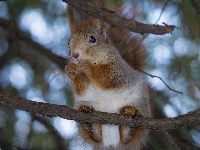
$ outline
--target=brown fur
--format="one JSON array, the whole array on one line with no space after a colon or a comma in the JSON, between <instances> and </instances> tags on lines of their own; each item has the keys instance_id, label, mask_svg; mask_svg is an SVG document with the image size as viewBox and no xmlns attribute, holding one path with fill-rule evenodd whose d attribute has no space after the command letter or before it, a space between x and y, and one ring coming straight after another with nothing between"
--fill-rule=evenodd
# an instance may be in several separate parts
<instances>
[{"instance_id":1,"label":"brown fur","mask_svg":"<svg viewBox=\"0 0 200 150\"><path fill-rule=\"evenodd\" d=\"M88 85L88 81L87 77L83 74L81 74L77 75L72 81L75 89L75 92L79 95L83 95L84 94L86 90Z\"/></svg>"},{"instance_id":2,"label":"brown fur","mask_svg":"<svg viewBox=\"0 0 200 150\"><path fill-rule=\"evenodd\" d=\"M146 53L142 44L139 36L133 36L128 30L116 27L111 26L107 26L106 30L101 30L100 26L98 26L99 21L96 19L89 19L83 22L76 22L72 18L73 13L69 10L69 21L74 21L69 25L72 31L72 35L70 39L71 45L71 50L78 50L85 53L89 58L94 58L94 60L101 58L100 53L94 52L98 50L104 52L107 48L101 46L98 42L103 42L100 40L108 38L114 46L118 51L122 57L130 66L136 70L142 70L145 63ZM122 61L120 63L119 57L114 58L114 53L110 57L110 61L106 61L101 63L93 63L83 60L75 66L70 67L66 67L65 70L69 75L72 79L76 94L80 95L84 94L90 82L97 87L102 90L107 90L118 89L125 85L127 81L125 81L125 76L123 76L123 65L119 65ZM85 124L80 124L79 130L81 134L84 139L93 143L94 144L100 143L102 140L102 132L101 125L97 123L91 124L87 123ZM120 125L119 127L121 143L124 145L128 145L130 143L141 140L141 137L146 138L147 137L142 137L144 130L137 128L129 127ZM126 106L121 109L120 113L128 117L133 118L141 114L135 107L131 106ZM89 42L87 38L93 35L93 30L103 33L98 36L103 39L98 39L96 43L94 43L94 47L90 46L89 48L85 45ZM91 109L91 112L95 109L88 105L82 105L79 109L84 112ZM82 43L88 42L82 45L88 48L86 50L80 46L80 39ZM132 79L128 74L128 77ZM104 46L106 45L103 41Z\"/></svg>"},{"instance_id":3,"label":"brown fur","mask_svg":"<svg viewBox=\"0 0 200 150\"><path fill-rule=\"evenodd\" d=\"M108 31L109 37L111 41L117 49L124 60L132 67L137 70L141 70L144 68L145 64L145 59L147 55L143 45L142 46L141 40L142 40L140 35L134 36L133 36L131 32L126 29L121 28L113 26L110 26Z\"/></svg>"},{"instance_id":4,"label":"brown fur","mask_svg":"<svg viewBox=\"0 0 200 150\"><path fill-rule=\"evenodd\" d=\"M107 34L108 34L109 38L119 52L123 59L132 67L137 70L141 70L144 68L145 64L145 60L147 56L147 52L146 52L144 47L142 43L142 36L138 34L135 36L133 36L131 32L126 29L113 26L109 26L108 30L106 30ZM71 29L74 30L78 33L82 33L83 28L76 28L75 30L75 27L78 26L74 24L79 24L77 21L76 23L73 16L73 12L71 7L68 7L68 15L70 26ZM91 30L87 28L87 24L93 25L97 24L97 19L91 18L91 16L88 20L88 22L84 22L86 23L81 25L86 27L85 29L84 27L84 32L88 32Z\"/></svg>"},{"instance_id":5,"label":"brown fur","mask_svg":"<svg viewBox=\"0 0 200 150\"><path fill-rule=\"evenodd\" d=\"M138 139L139 139L139 138L141 135L142 130L141 129L132 127L128 127L120 125L119 127L120 133L120 137L121 141L125 144L127 144ZM131 106L125 106L127 107L123 107L120 112L121 114L125 115L125 116L130 118L134 118L140 115L138 111L135 107Z\"/></svg>"},{"instance_id":6,"label":"brown fur","mask_svg":"<svg viewBox=\"0 0 200 150\"><path fill-rule=\"evenodd\" d=\"M85 140L89 141L94 144L99 143L102 141L102 137L101 133L102 133L101 125L97 123L89 124L91 123L87 123L85 124L80 124L79 126L79 130L82 136L82 138L83 136ZM94 110L94 108L88 105L81 105L79 109L80 110L84 112L85 113L92 113Z\"/></svg>"},{"instance_id":7,"label":"brown fur","mask_svg":"<svg viewBox=\"0 0 200 150\"><path fill-rule=\"evenodd\" d=\"M72 63L68 65L65 68L65 72L69 75L72 80L75 91L78 95L83 95L85 92L88 86L88 82L89 82L87 77L82 73L76 74L77 72L77 67L79 67L75 64Z\"/></svg>"},{"instance_id":8,"label":"brown fur","mask_svg":"<svg viewBox=\"0 0 200 150\"><path fill-rule=\"evenodd\" d=\"M93 82L95 85L104 90L107 90L114 89L118 88L122 86L124 82L123 83L123 78L121 81L119 77L118 79L116 75L115 72L115 68L113 63L106 63L108 64L104 64L92 65L91 69L90 78ZM113 75L114 73L115 75Z\"/></svg>"},{"instance_id":9,"label":"brown fur","mask_svg":"<svg viewBox=\"0 0 200 150\"><path fill-rule=\"evenodd\" d=\"M96 123L91 124L87 123L88 124L80 124L79 127L79 131L81 135L85 140L90 142L91 143L96 144L101 142L102 141L102 137L101 132L102 134L101 125Z\"/></svg>"},{"instance_id":10,"label":"brown fur","mask_svg":"<svg viewBox=\"0 0 200 150\"><path fill-rule=\"evenodd\" d=\"M87 62L81 62L80 64L76 65L75 64L66 66L65 69L65 70L68 74L72 72L75 74L70 75L73 77L71 77L75 90L75 92L79 95L83 95L85 92L88 86L88 81L89 83L88 77L86 77L84 73L86 73L89 77L92 82L98 87L104 90L108 90L115 89L121 87L124 83L123 78L121 74L116 72L116 67L114 63L113 62L102 64L92 64L86 61ZM73 75L76 74L75 76Z\"/></svg>"}]
</instances>

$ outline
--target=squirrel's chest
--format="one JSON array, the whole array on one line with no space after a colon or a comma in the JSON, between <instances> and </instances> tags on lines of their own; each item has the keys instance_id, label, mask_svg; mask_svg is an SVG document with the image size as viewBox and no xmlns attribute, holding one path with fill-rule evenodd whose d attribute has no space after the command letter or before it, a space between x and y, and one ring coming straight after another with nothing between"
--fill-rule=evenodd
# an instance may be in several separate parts
<instances>
[{"instance_id":1,"label":"squirrel's chest","mask_svg":"<svg viewBox=\"0 0 200 150\"><path fill-rule=\"evenodd\" d=\"M140 97L137 85L132 87L115 90L104 91L98 88L93 85L89 85L84 95L76 95L75 93L75 100L74 107L75 109L79 108L80 105L86 104L94 107L96 111L102 111L111 113L115 113L119 111L123 106L132 105L130 104L134 105L134 103L138 103L139 97Z\"/></svg>"}]
</instances>

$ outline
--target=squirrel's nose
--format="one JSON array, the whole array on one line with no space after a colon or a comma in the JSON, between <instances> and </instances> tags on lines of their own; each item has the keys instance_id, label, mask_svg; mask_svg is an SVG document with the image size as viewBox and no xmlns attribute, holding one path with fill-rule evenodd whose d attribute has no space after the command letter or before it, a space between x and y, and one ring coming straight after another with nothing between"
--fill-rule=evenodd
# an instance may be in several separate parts
<instances>
[{"instance_id":1,"label":"squirrel's nose","mask_svg":"<svg viewBox=\"0 0 200 150\"><path fill-rule=\"evenodd\" d=\"M79 54L77 53L72 53L72 57L74 58L78 58L79 56Z\"/></svg>"}]
</instances>

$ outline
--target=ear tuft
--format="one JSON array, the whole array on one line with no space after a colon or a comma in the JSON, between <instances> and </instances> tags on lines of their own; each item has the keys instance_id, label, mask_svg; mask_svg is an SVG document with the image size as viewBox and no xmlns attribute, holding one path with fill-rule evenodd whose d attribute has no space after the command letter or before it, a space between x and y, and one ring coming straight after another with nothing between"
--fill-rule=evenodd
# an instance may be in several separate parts
<instances>
[{"instance_id":1,"label":"ear tuft","mask_svg":"<svg viewBox=\"0 0 200 150\"><path fill-rule=\"evenodd\" d=\"M97 28L97 29L101 29L101 21L100 20L96 18L90 17L91 23L91 25Z\"/></svg>"},{"instance_id":2,"label":"ear tuft","mask_svg":"<svg viewBox=\"0 0 200 150\"><path fill-rule=\"evenodd\" d=\"M76 22L74 16L73 10L71 6L68 5L67 10L67 14L69 22L69 26L71 30L73 30L75 26L76 23L74 22Z\"/></svg>"},{"instance_id":3,"label":"ear tuft","mask_svg":"<svg viewBox=\"0 0 200 150\"><path fill-rule=\"evenodd\" d=\"M105 22L101 22L101 33L105 40L108 40L107 30L108 30L109 25L106 23Z\"/></svg>"},{"instance_id":4,"label":"ear tuft","mask_svg":"<svg viewBox=\"0 0 200 150\"><path fill-rule=\"evenodd\" d=\"M106 39L107 37L106 33L107 35L107 32L108 24L104 22L99 20L100 19L94 18L90 18L91 25L95 27L95 29L96 27L98 31L99 30L102 36Z\"/></svg>"}]
</instances>

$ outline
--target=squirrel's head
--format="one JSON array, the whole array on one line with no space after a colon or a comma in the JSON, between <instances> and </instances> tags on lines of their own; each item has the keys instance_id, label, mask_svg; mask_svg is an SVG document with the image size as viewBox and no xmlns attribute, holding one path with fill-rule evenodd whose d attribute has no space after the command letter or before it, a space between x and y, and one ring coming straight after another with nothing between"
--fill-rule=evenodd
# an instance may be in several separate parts
<instances>
[{"instance_id":1,"label":"squirrel's head","mask_svg":"<svg viewBox=\"0 0 200 150\"><path fill-rule=\"evenodd\" d=\"M106 30L107 26L104 24L98 19L94 18L90 18L85 21L78 22L73 19L75 18L70 18L73 16L69 16L69 26L70 24L71 31L71 35L69 39L69 43L70 55L72 59L76 59L79 62L85 60L91 61L93 63L98 63L106 59L110 52L108 51L108 47L111 47L110 42L106 35Z\"/></svg>"}]
</instances>

